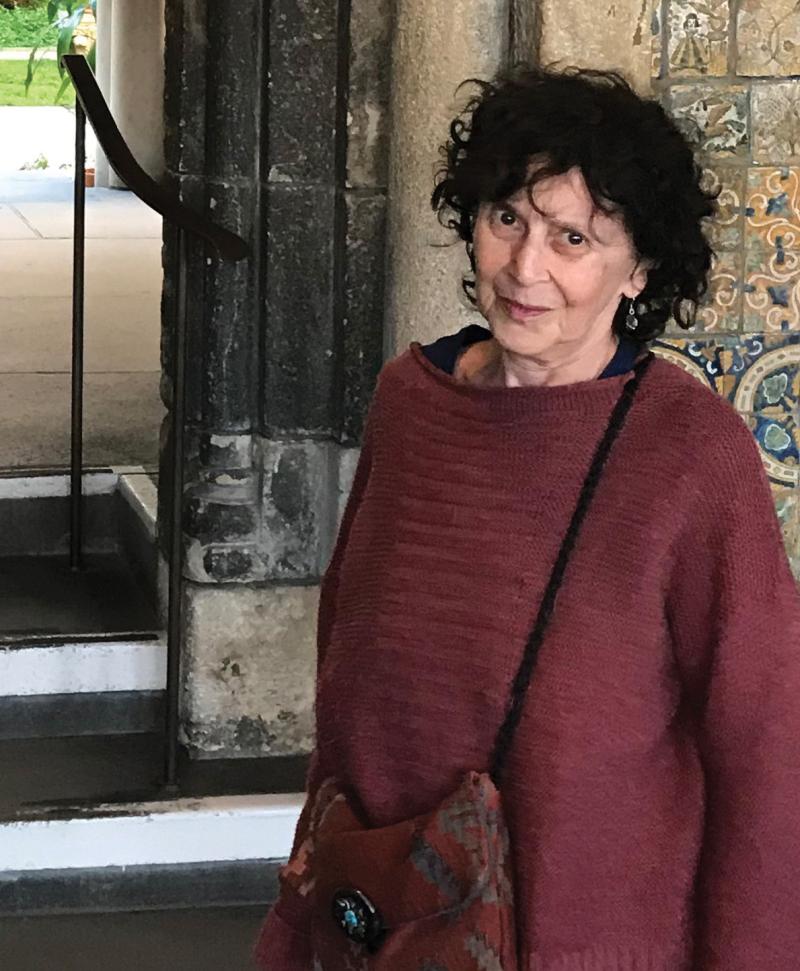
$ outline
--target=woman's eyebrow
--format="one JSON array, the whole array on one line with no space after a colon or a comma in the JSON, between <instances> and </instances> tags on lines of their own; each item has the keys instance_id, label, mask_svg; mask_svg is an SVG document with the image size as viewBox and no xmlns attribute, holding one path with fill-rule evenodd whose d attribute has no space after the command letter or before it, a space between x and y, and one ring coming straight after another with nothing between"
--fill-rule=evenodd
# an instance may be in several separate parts
<instances>
[{"instance_id":1,"label":"woman's eyebrow","mask_svg":"<svg viewBox=\"0 0 800 971\"><path fill-rule=\"evenodd\" d=\"M591 224L585 227L582 221L570 222L545 214L545 218L555 227L564 231L570 231L577 232L597 242L602 242L597 235L591 228Z\"/></svg>"}]
</instances>

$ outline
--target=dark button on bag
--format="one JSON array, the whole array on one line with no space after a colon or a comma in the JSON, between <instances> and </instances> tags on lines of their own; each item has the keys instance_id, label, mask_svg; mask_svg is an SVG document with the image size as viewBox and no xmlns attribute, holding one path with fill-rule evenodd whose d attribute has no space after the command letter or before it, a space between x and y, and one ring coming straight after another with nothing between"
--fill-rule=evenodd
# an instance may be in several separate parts
<instances>
[{"instance_id":1,"label":"dark button on bag","mask_svg":"<svg viewBox=\"0 0 800 971\"><path fill-rule=\"evenodd\" d=\"M339 891L333 897L333 916L335 921L351 940L366 947L373 952L378 949L385 933L382 919L377 909L367 897L358 890L348 889Z\"/></svg>"}]
</instances>

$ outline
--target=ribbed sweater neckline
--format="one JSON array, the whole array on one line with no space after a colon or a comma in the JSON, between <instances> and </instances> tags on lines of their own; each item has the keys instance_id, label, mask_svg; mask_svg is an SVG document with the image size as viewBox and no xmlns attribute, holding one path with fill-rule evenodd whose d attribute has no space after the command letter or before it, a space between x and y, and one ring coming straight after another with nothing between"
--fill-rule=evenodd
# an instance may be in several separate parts
<instances>
[{"instance_id":1,"label":"ribbed sweater neckline","mask_svg":"<svg viewBox=\"0 0 800 971\"><path fill-rule=\"evenodd\" d=\"M443 371L426 358L420 343L415 342L410 345L408 354L414 368L414 375L421 388L425 388L436 400L437 407L475 414L488 418L519 418L541 414L569 414L578 417L596 416L600 412L607 411L618 398L624 385L630 378L630 372L601 380L595 379L566 385L487 388L468 384ZM659 363L657 359L651 367L651 376L658 367ZM649 382L645 379L642 390Z\"/></svg>"}]
</instances>

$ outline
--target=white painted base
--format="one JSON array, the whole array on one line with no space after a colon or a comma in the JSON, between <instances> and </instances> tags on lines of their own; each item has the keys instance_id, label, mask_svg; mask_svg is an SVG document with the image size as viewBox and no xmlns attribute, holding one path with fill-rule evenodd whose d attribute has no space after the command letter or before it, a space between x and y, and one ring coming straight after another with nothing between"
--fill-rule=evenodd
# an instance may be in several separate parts
<instances>
[{"instance_id":1,"label":"white painted base","mask_svg":"<svg viewBox=\"0 0 800 971\"><path fill-rule=\"evenodd\" d=\"M285 795L252 795L181 800L169 802L98 806L85 810L75 810L76 815L68 819L14 820L0 824L0 873L129 866L288 858L304 798L302 794Z\"/></svg>"},{"instance_id":2,"label":"white painted base","mask_svg":"<svg viewBox=\"0 0 800 971\"><path fill-rule=\"evenodd\" d=\"M0 645L0 697L126 691L157 691L166 689L167 645L161 641L124 642L112 641L95 643L59 644L51 646L16 647L12 645Z\"/></svg>"},{"instance_id":3,"label":"white painted base","mask_svg":"<svg viewBox=\"0 0 800 971\"><path fill-rule=\"evenodd\" d=\"M148 476L140 474L120 474L119 479L119 489L120 493L134 511L145 527L151 540L155 543L158 496L156 485Z\"/></svg>"},{"instance_id":4,"label":"white painted base","mask_svg":"<svg viewBox=\"0 0 800 971\"><path fill-rule=\"evenodd\" d=\"M70 492L70 477L64 474L44 474L33 476L0 476L0 499L32 499L60 497L68 496ZM85 473L82 478L82 490L84 495L91 496L113 494L118 486L119 474L115 471L96 473Z\"/></svg>"}]
</instances>

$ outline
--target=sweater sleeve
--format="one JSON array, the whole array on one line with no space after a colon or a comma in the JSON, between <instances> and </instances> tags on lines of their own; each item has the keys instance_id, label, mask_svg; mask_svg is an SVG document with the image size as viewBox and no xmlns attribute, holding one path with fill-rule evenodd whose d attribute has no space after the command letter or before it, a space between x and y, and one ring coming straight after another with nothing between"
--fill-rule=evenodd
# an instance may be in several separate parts
<instances>
[{"instance_id":1,"label":"sweater sleeve","mask_svg":"<svg viewBox=\"0 0 800 971\"><path fill-rule=\"evenodd\" d=\"M706 458L707 485L697 487L676 548L667 600L667 619L692 710L696 712L697 736L706 782L706 819L696 887L694 971L795 971L800 960L800 897L797 892L800 864L800 597L788 563L767 479L752 434L733 414Z\"/></svg>"},{"instance_id":2,"label":"sweater sleeve","mask_svg":"<svg viewBox=\"0 0 800 971\"><path fill-rule=\"evenodd\" d=\"M254 953L258 966L266 971L309 971L313 963L307 924L302 907L298 907L296 897L279 874L279 895L260 930ZM330 563L321 582L317 630L317 669L319 674L335 616L339 573L353 520L366 487L372 458L370 423L368 419L361 452ZM306 800L297 825L291 855L295 857L308 836L311 810L319 786L328 776L315 747L311 757L306 783Z\"/></svg>"}]
</instances>

